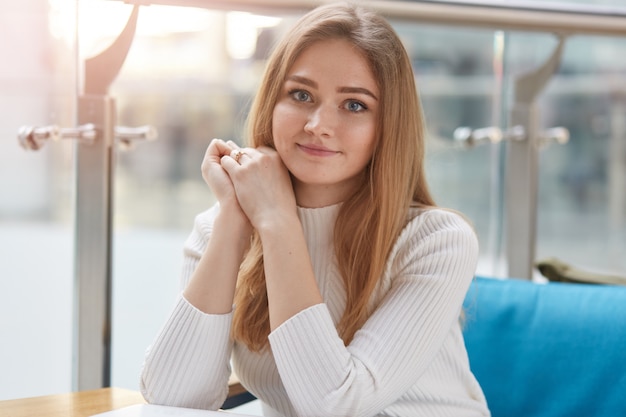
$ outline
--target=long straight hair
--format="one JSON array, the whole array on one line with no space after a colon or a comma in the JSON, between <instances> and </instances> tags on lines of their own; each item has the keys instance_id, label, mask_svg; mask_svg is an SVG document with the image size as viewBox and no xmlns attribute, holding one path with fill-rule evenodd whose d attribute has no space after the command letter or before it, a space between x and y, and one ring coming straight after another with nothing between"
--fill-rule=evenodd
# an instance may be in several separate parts
<instances>
[{"instance_id":1,"label":"long straight hair","mask_svg":"<svg viewBox=\"0 0 626 417\"><path fill-rule=\"evenodd\" d=\"M345 310L338 324L338 332L347 345L370 315L369 301L383 272L390 252L407 219L409 206L430 207L435 205L428 188L423 170L424 150L423 115L416 88L410 60L397 34L385 19L373 12L350 3L335 3L316 8L301 18L276 47L271 55L258 92L252 105L247 124L247 138L251 147L266 146L274 147L272 132L273 111L289 70L300 54L314 43L331 39L348 40L367 60L381 93L374 151L360 187L342 203L336 222L334 234L335 254L347 296ZM245 344L252 350L259 351L267 346L270 329L262 247L258 234L254 234L250 248L241 265L235 299L233 338Z\"/></svg>"}]
</instances>

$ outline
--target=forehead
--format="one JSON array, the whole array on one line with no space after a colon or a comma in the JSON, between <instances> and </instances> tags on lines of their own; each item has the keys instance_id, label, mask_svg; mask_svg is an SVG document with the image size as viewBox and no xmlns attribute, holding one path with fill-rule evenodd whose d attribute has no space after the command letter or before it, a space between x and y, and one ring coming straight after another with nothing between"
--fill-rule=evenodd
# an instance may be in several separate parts
<instances>
[{"instance_id":1,"label":"forehead","mask_svg":"<svg viewBox=\"0 0 626 417\"><path fill-rule=\"evenodd\" d=\"M287 72L287 76L296 75L313 79L314 81L336 83L343 85L358 86L376 90L378 84L374 76L369 62L361 51L346 39L330 39L316 42L304 49Z\"/></svg>"}]
</instances>

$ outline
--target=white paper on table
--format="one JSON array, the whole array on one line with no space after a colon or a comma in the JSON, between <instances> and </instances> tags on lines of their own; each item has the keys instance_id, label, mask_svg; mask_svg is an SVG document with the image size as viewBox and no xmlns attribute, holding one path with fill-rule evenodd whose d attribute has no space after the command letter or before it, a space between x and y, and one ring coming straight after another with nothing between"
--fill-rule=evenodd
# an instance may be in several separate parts
<instances>
[{"instance_id":1,"label":"white paper on table","mask_svg":"<svg viewBox=\"0 0 626 417\"><path fill-rule=\"evenodd\" d=\"M149 404L138 404L90 416L93 417L255 417L253 416L233 413L225 411L212 411L196 409L173 407Z\"/></svg>"}]
</instances>

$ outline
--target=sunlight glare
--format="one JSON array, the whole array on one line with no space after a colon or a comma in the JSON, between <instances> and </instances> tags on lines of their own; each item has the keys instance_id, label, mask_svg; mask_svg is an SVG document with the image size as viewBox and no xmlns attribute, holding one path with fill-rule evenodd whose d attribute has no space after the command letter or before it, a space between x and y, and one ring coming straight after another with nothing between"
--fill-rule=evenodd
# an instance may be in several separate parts
<instances>
[{"instance_id":1,"label":"sunlight glare","mask_svg":"<svg viewBox=\"0 0 626 417\"><path fill-rule=\"evenodd\" d=\"M227 15L226 43L227 50L232 59L247 59L253 56L256 48L257 37L260 29L277 26L281 18L270 17L257 15L245 12L229 12Z\"/></svg>"}]
</instances>

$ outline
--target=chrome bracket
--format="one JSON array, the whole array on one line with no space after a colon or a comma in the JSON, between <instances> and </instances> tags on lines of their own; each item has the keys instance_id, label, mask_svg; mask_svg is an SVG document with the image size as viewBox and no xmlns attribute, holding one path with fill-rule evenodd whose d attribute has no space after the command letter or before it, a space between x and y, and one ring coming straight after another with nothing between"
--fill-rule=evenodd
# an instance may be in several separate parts
<instances>
[{"instance_id":1,"label":"chrome bracket","mask_svg":"<svg viewBox=\"0 0 626 417\"><path fill-rule=\"evenodd\" d=\"M43 127L22 126L18 131L18 141L23 148L29 150L39 150L48 140L57 141L64 139L72 139L89 143L93 143L97 135L95 125L89 123L84 125L73 128L60 128L55 125Z\"/></svg>"},{"instance_id":2,"label":"chrome bracket","mask_svg":"<svg viewBox=\"0 0 626 417\"><path fill-rule=\"evenodd\" d=\"M504 140L511 141L524 141L528 139L528 135L524 126L516 125L503 132L499 127L491 126L477 129L473 129L469 127L460 127L456 129L453 134L454 141L465 147L472 147L485 144L498 144ZM568 129L561 127L554 127L539 132L537 138L540 149L554 143L563 145L568 143L570 137Z\"/></svg>"},{"instance_id":3,"label":"chrome bracket","mask_svg":"<svg viewBox=\"0 0 626 417\"><path fill-rule=\"evenodd\" d=\"M22 126L18 131L18 140L21 146L27 150L40 150L48 141L75 140L88 145L94 144L98 135L97 127L92 123L88 123L74 128L61 128L55 125L42 127ZM156 139L158 135L157 130L152 126L147 125L136 127L114 126L114 137L117 144L123 149L128 149L133 147L136 142L145 141L150 141Z\"/></svg>"}]
</instances>

